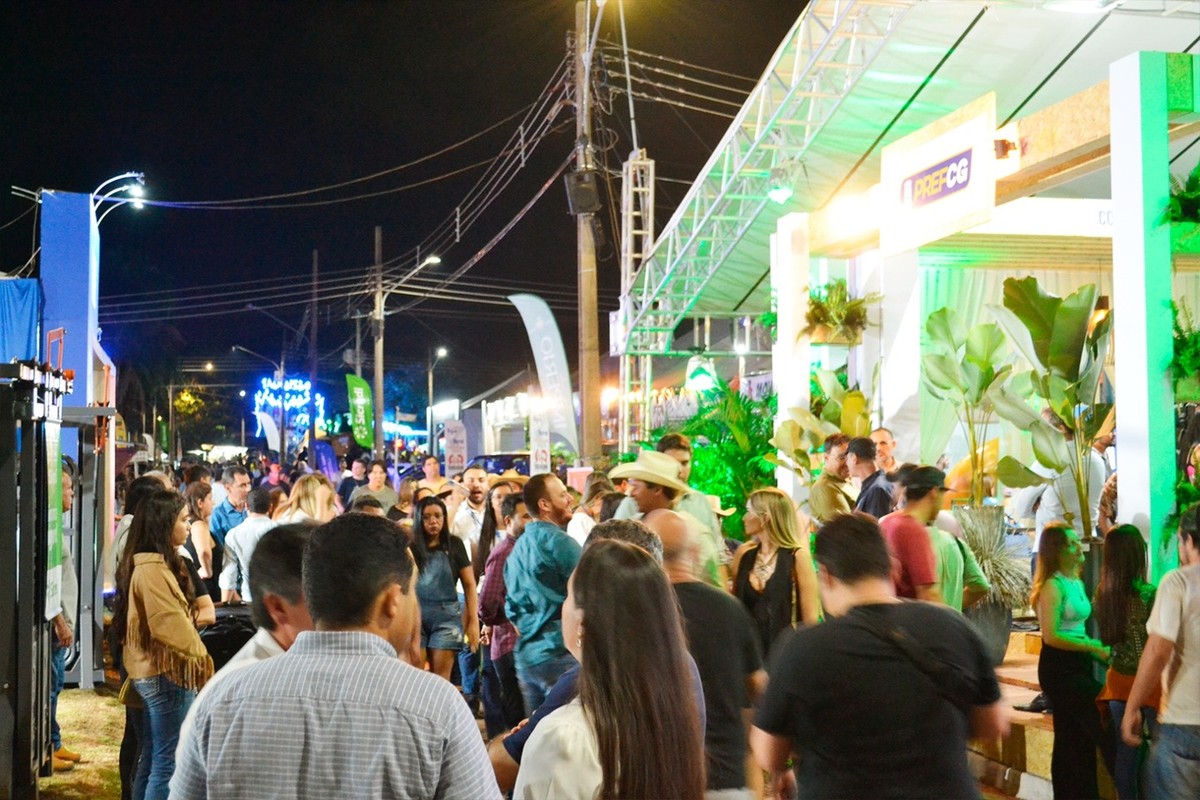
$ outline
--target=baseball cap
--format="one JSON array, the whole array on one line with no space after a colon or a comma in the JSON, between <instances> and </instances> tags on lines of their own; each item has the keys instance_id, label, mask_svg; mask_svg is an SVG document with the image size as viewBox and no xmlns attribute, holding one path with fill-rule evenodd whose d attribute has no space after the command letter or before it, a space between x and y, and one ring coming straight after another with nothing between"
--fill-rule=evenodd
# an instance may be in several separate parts
<instances>
[{"instance_id":1,"label":"baseball cap","mask_svg":"<svg viewBox=\"0 0 1200 800\"><path fill-rule=\"evenodd\" d=\"M919 489L923 490L940 489L949 489L945 484L946 475L940 470L931 466L919 466L901 477L901 483L907 489Z\"/></svg>"}]
</instances>

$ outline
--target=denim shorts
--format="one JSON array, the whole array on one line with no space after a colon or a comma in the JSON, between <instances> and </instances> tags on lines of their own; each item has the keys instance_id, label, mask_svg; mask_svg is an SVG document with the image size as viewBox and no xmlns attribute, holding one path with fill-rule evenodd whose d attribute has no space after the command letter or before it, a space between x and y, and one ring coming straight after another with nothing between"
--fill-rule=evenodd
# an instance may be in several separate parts
<instances>
[{"instance_id":1,"label":"denim shorts","mask_svg":"<svg viewBox=\"0 0 1200 800\"><path fill-rule=\"evenodd\" d=\"M423 603L421 607L422 621L421 642L422 648L431 649L457 651L463 647L462 613L458 601L441 603Z\"/></svg>"}]
</instances>

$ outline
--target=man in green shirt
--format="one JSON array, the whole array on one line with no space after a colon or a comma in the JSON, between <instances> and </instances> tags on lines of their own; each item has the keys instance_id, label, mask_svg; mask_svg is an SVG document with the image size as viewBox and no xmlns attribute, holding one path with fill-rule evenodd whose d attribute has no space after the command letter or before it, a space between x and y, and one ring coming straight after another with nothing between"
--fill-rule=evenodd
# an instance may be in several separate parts
<instances>
[{"instance_id":1,"label":"man in green shirt","mask_svg":"<svg viewBox=\"0 0 1200 800\"><path fill-rule=\"evenodd\" d=\"M835 433L826 438L824 445L824 469L810 489L809 507L813 517L818 525L826 523L838 515L850 513L854 508L858 492L849 481L849 468L847 462L849 439L845 434Z\"/></svg>"}]
</instances>

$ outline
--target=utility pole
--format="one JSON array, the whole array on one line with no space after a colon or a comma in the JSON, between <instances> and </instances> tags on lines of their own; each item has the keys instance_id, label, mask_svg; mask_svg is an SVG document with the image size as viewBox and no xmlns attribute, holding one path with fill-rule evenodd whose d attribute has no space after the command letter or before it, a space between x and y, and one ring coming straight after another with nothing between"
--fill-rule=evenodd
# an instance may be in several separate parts
<instances>
[{"instance_id":1,"label":"utility pole","mask_svg":"<svg viewBox=\"0 0 1200 800\"><path fill-rule=\"evenodd\" d=\"M314 249L312 253L312 276L310 316L311 324L309 339L309 376L310 384L308 408L309 425L308 434L308 457L309 465L315 467L315 446L317 437L316 395L318 374L317 351L318 261L318 251Z\"/></svg>"},{"instance_id":2,"label":"utility pole","mask_svg":"<svg viewBox=\"0 0 1200 800\"><path fill-rule=\"evenodd\" d=\"M286 369L287 333L286 328L282 335L281 352L279 366L280 400L280 444L279 463L282 469L286 461L287 447L287 426L286 383Z\"/></svg>"},{"instance_id":3,"label":"utility pole","mask_svg":"<svg viewBox=\"0 0 1200 800\"><path fill-rule=\"evenodd\" d=\"M579 338L580 455L583 465L595 465L601 456L599 363L599 351L596 260L592 213L577 215L577 243ZM576 19L575 87L576 95L576 170L591 169L591 144L590 73L588 61L590 56L587 2L576 2Z\"/></svg>"},{"instance_id":4,"label":"utility pole","mask_svg":"<svg viewBox=\"0 0 1200 800\"><path fill-rule=\"evenodd\" d=\"M355 315L355 337L354 366L356 376L361 378L362 374L361 328L361 315Z\"/></svg>"},{"instance_id":5,"label":"utility pole","mask_svg":"<svg viewBox=\"0 0 1200 800\"><path fill-rule=\"evenodd\" d=\"M385 459L383 421L384 385L384 306L382 254L382 226L376 226L374 247L375 253L375 299L373 320L374 346L374 458Z\"/></svg>"}]
</instances>

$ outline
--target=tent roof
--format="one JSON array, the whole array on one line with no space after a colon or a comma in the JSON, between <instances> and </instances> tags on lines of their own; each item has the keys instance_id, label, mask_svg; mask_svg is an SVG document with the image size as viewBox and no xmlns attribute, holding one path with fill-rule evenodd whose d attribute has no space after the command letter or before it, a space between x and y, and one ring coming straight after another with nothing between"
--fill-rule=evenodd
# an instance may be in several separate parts
<instances>
[{"instance_id":1,"label":"tent roof","mask_svg":"<svg viewBox=\"0 0 1200 800\"><path fill-rule=\"evenodd\" d=\"M993 90L997 95L997 125L1019 119L1108 79L1110 64L1135 51L1195 52L1200 35L1200 0L1130 0L1105 14L1063 13L1063 8L1104 5L1105 0L812 0L786 37L722 141L659 236L634 280L630 350L656 350L684 317L708 313L761 313L769 308L769 240L782 214L823 209L836 195L863 192L879 180L881 148ZM766 199L772 168L796 163L796 194L783 205ZM1093 175L1083 188L1060 187L1059 195L1108 197L1107 182ZM1200 152L1199 146L1186 156L1189 169Z\"/></svg>"}]
</instances>

